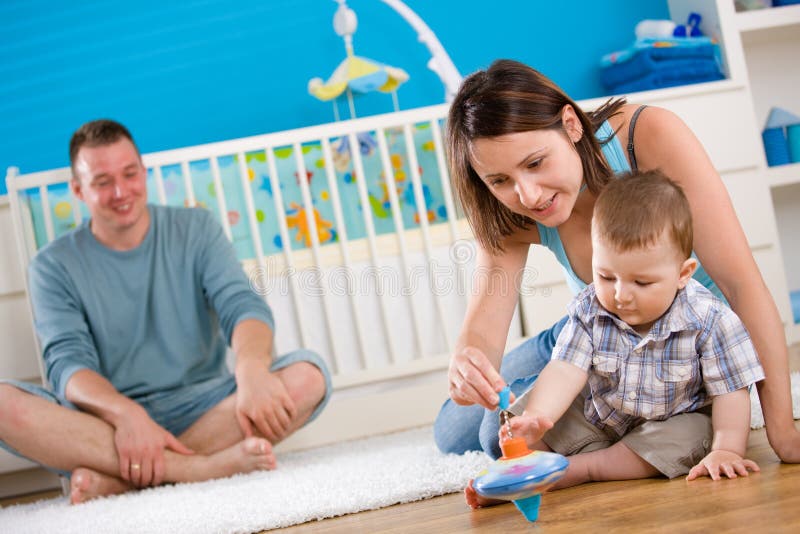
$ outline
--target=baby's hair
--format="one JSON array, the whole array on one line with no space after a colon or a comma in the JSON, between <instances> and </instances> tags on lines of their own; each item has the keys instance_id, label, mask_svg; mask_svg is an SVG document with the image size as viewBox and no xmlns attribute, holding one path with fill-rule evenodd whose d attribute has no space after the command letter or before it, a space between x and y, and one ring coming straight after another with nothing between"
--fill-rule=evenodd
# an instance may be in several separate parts
<instances>
[{"instance_id":1,"label":"baby's hair","mask_svg":"<svg viewBox=\"0 0 800 534\"><path fill-rule=\"evenodd\" d=\"M658 170L635 173L612 180L608 183L597 198L594 209L592 229L601 240L622 252L646 247L655 244L665 231L671 240L686 258L690 258L693 247L693 228L691 212L688 201L681 187Z\"/></svg>"}]
</instances>

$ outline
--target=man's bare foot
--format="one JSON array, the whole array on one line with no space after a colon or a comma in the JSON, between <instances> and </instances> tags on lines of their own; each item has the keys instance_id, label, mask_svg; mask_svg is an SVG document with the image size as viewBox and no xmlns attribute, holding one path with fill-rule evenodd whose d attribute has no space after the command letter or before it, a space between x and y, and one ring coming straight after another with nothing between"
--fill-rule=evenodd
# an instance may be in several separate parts
<instances>
[{"instance_id":1,"label":"man's bare foot","mask_svg":"<svg viewBox=\"0 0 800 534\"><path fill-rule=\"evenodd\" d=\"M123 493L131 489L127 483L120 479L103 474L87 468L80 467L75 469L72 473L70 481L70 500L71 504L79 504L99 497L103 497Z\"/></svg>"},{"instance_id":2,"label":"man's bare foot","mask_svg":"<svg viewBox=\"0 0 800 534\"><path fill-rule=\"evenodd\" d=\"M270 443L262 438L251 437L243 440L228 448L208 456L198 455L182 456L182 459L190 464L184 472L189 474L176 476L174 482L197 482L260 470L270 470L276 468L276 460ZM70 500L73 505L99 497L108 496L122 493L132 489L130 485L118 478L103 474L87 468L80 467L73 471L70 484Z\"/></svg>"},{"instance_id":3,"label":"man's bare foot","mask_svg":"<svg viewBox=\"0 0 800 534\"><path fill-rule=\"evenodd\" d=\"M467 504L473 509L501 504L508 501L496 499L491 499L478 495L473 486L473 480L470 480L464 491Z\"/></svg>"},{"instance_id":4,"label":"man's bare foot","mask_svg":"<svg viewBox=\"0 0 800 534\"><path fill-rule=\"evenodd\" d=\"M208 456L194 456L186 457L196 464L191 471L191 479L186 481L202 481L215 478L222 478L241 473L247 473L257 470L270 470L276 468L276 459L271 445L265 438L249 437L228 448Z\"/></svg>"}]
</instances>

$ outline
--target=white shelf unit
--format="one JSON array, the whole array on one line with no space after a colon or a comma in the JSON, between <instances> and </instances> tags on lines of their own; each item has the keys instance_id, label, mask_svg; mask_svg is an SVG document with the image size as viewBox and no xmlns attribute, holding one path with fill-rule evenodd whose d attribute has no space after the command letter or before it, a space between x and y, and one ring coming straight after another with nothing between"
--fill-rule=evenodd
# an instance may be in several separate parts
<instances>
[{"instance_id":1,"label":"white shelf unit","mask_svg":"<svg viewBox=\"0 0 800 534\"><path fill-rule=\"evenodd\" d=\"M704 139L702 131L698 133L726 184L762 274L774 297L786 329L787 341L791 343L800 342L800 325L794 325L788 290L800 288L788 274L800 273L800 251L795 252L800 242L800 220L787 218L787 214L800 213L800 197L787 194L800 188L800 164L768 168L760 134L771 108L779 106L800 115L800 61L800 4L736 13L733 0L668 0L671 17L675 22L684 22L692 11L699 13L703 19L701 26L703 33L719 40L729 82L734 86L741 83L747 98L739 102L729 98L728 116L716 125L704 124L705 128L716 129L716 136ZM748 144L747 155L740 155L738 169L725 168L714 154L721 150L713 143ZM704 116L703 121L715 121L714 117ZM788 199L798 198L797 203L787 204Z\"/></svg>"},{"instance_id":2,"label":"white shelf unit","mask_svg":"<svg viewBox=\"0 0 800 534\"><path fill-rule=\"evenodd\" d=\"M766 172L769 184L772 189L781 188L785 186L800 185L800 163L794 163L792 164L769 167ZM796 244L800 244L800 234L799 232ZM799 210L800 212L800 206L798 206Z\"/></svg>"},{"instance_id":3,"label":"white shelf unit","mask_svg":"<svg viewBox=\"0 0 800 534\"><path fill-rule=\"evenodd\" d=\"M800 4L795 5L784 6L753 10L740 12L736 14L736 21L739 30L743 35L748 33L796 25L800 25Z\"/></svg>"},{"instance_id":4,"label":"white shelf unit","mask_svg":"<svg viewBox=\"0 0 800 534\"><path fill-rule=\"evenodd\" d=\"M755 104L761 100L761 79L753 81L754 72L749 55L750 45L745 49L741 27L745 18L734 11L733 0L668 0L670 16L676 23L684 23L694 11L702 16L701 30L706 35L716 38L721 46L726 80L675 87L626 95L630 102L653 104L669 109L682 118L702 142L727 188L757 263L768 287L774 297L790 343L800 341L800 330L793 326L787 279L781 250L791 247L781 242L771 190L761 138L762 121ZM524 286L522 305L526 333L531 335L549 326L563 314L564 307L571 297L558 264L546 251L536 248L531 251L529 258L531 267L536 268L537 278ZM750 37L763 38L768 54L774 44L770 39L775 35L792 43L792 31L800 27L796 25L800 11L781 9L773 13L759 15L767 22L749 21ZM800 85L800 80L785 84L773 75L762 83L781 86L770 91L785 91L787 98L797 98L790 93ZM606 99L602 98L578 102L585 109L594 109ZM781 51L778 55L784 70L788 69L788 52ZM794 178L775 176L775 180L790 181ZM796 59L792 59L792 69L797 71ZM757 30L770 24L771 30Z\"/></svg>"},{"instance_id":5,"label":"white shelf unit","mask_svg":"<svg viewBox=\"0 0 800 534\"><path fill-rule=\"evenodd\" d=\"M794 170L794 174L772 174L781 167L770 168L772 200L778 225L778 233L780 242L787 285L790 293L800 291L800 245L800 203L800 164L790 165ZM793 317L790 329L797 338L800 333L800 324L794 322Z\"/></svg>"},{"instance_id":6,"label":"white shelf unit","mask_svg":"<svg viewBox=\"0 0 800 534\"><path fill-rule=\"evenodd\" d=\"M760 128L764 127L771 108L776 106L800 116L800 60L800 4L736 13L736 20L739 30L756 120ZM764 168L762 175L769 186L775 216L787 293L800 290L800 200L800 163ZM795 323L790 309L789 316L784 318L787 324L787 336L790 342L800 341L800 324Z\"/></svg>"},{"instance_id":7,"label":"white shelf unit","mask_svg":"<svg viewBox=\"0 0 800 534\"><path fill-rule=\"evenodd\" d=\"M743 19L761 21L762 25L747 24L747 29L742 31L741 37L749 84L753 97L753 105L759 125L763 126L772 107L781 107L800 116L800 59L800 5L794 6L765 9L763 18ZM737 16L762 14L759 12L738 13ZM782 11L794 14L791 16L781 16Z\"/></svg>"}]
</instances>

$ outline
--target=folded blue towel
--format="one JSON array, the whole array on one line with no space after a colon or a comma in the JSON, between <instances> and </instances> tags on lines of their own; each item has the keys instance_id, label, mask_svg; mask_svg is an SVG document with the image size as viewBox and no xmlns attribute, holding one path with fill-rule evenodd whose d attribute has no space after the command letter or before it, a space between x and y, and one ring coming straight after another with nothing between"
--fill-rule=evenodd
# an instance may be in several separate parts
<instances>
[{"instance_id":1,"label":"folded blue towel","mask_svg":"<svg viewBox=\"0 0 800 534\"><path fill-rule=\"evenodd\" d=\"M646 49L654 58L667 57L708 57L708 46L714 47L714 57L719 57L719 48L715 40L707 37L674 37L670 38L649 38L637 39L629 48L603 55L600 62L602 68L628 61L641 51Z\"/></svg>"},{"instance_id":2,"label":"folded blue towel","mask_svg":"<svg viewBox=\"0 0 800 534\"><path fill-rule=\"evenodd\" d=\"M659 88L703 81L712 81L724 78L720 67L719 46L708 37L693 38L649 39L637 40L630 48L604 56L601 60L601 81L606 88L614 92L626 92Z\"/></svg>"},{"instance_id":3,"label":"folded blue towel","mask_svg":"<svg viewBox=\"0 0 800 534\"><path fill-rule=\"evenodd\" d=\"M702 74L695 69L695 74L682 72L677 70L664 70L651 73L640 78L607 88L611 93L618 94L649 90L705 82L715 81L724 79L724 75L715 68L709 68L709 72Z\"/></svg>"}]
</instances>

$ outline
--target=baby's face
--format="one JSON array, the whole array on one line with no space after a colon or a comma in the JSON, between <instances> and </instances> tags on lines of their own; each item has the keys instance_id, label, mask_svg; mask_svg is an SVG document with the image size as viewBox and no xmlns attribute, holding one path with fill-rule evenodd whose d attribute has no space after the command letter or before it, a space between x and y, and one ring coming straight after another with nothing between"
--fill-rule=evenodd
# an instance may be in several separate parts
<instances>
[{"instance_id":1,"label":"baby's face","mask_svg":"<svg viewBox=\"0 0 800 534\"><path fill-rule=\"evenodd\" d=\"M597 298L602 306L628 324L641 334L645 334L656 320L669 309L679 289L685 286L694 269L695 259L683 260L677 246L663 234L655 244L643 248L626 251L620 251L614 246L595 236L593 231L592 243L593 248L592 264L593 276Z\"/></svg>"}]
</instances>

